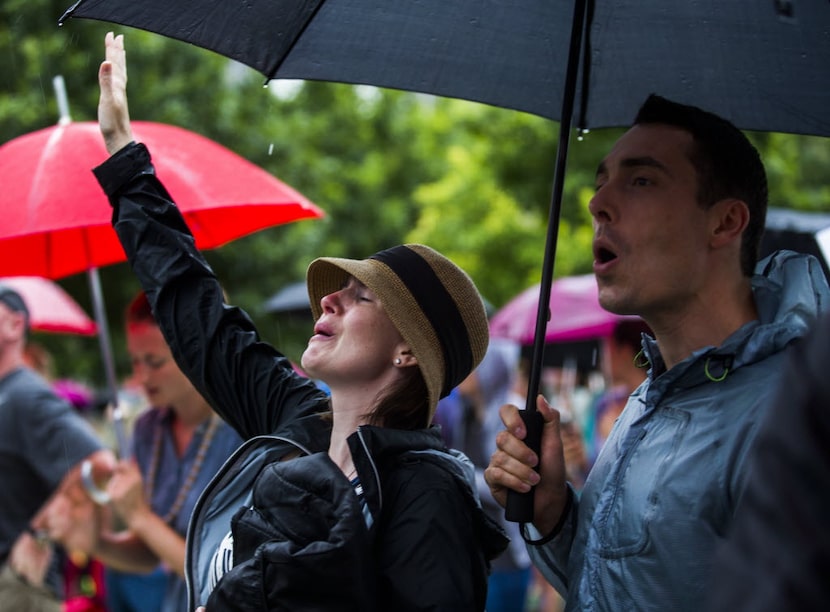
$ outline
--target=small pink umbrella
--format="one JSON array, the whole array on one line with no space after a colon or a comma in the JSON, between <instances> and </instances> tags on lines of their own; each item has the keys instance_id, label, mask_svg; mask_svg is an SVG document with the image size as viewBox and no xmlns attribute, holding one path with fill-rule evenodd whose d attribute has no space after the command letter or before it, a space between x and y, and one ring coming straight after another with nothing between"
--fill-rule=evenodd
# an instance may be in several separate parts
<instances>
[{"instance_id":1,"label":"small pink umbrella","mask_svg":"<svg viewBox=\"0 0 830 612\"><path fill-rule=\"evenodd\" d=\"M7 286L19 293L28 308L31 329L39 331L87 335L91 336L97 334L97 325L74 299L55 282L39 276L0 277L0 286Z\"/></svg>"},{"instance_id":2,"label":"small pink umbrella","mask_svg":"<svg viewBox=\"0 0 830 612\"><path fill-rule=\"evenodd\" d=\"M568 342L600 338L609 335L618 321L639 318L635 316L624 316L608 312L599 305L596 280L592 274L566 277L554 280L551 287L549 310L551 317L546 326L545 335L545 343ZM524 345L533 345L534 339L541 285L537 284L525 290L510 301L493 315L490 324L491 336L511 339Z\"/></svg>"}]
</instances>

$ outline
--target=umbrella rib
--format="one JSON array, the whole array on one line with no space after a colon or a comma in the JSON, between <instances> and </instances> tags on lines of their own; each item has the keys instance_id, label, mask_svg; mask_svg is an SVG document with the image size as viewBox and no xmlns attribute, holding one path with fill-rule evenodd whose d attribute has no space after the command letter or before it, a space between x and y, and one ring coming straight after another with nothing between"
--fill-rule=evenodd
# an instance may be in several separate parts
<instances>
[{"instance_id":1,"label":"umbrella rib","mask_svg":"<svg viewBox=\"0 0 830 612\"><path fill-rule=\"evenodd\" d=\"M576 128L582 132L587 126L587 121L586 117L590 94L590 76L592 64L592 59L591 55L592 49L591 31L595 12L595 0L587 0L586 13L583 29L582 70L582 84L580 94L579 117ZM575 6L575 10L578 10L578 6Z\"/></svg>"},{"instance_id":2,"label":"umbrella rib","mask_svg":"<svg viewBox=\"0 0 830 612\"><path fill-rule=\"evenodd\" d=\"M273 66L268 69L267 74L269 79L273 77L288 57L295 46L319 11L325 0L318 0L306 18L301 28L299 29L284 53L282 53Z\"/></svg>"}]
</instances>

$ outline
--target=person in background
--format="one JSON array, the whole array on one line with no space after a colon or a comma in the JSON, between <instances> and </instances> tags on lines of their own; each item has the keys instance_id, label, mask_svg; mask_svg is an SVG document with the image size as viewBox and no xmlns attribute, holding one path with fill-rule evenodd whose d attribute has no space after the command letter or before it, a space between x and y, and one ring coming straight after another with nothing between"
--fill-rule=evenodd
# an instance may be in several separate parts
<instances>
[{"instance_id":1,"label":"person in background","mask_svg":"<svg viewBox=\"0 0 830 612\"><path fill-rule=\"evenodd\" d=\"M105 607L103 567L98 560L76 551L68 554L60 547L55 547L53 562L61 568L64 582L63 600L63 612L108 612ZM67 378L55 380L54 359L49 350L39 343L28 341L24 353L25 363L49 382L54 392L69 403L77 412L87 418L94 399L94 392L83 383Z\"/></svg>"},{"instance_id":2,"label":"person in background","mask_svg":"<svg viewBox=\"0 0 830 612\"><path fill-rule=\"evenodd\" d=\"M464 451L466 444L468 407L458 387L456 387L446 396L439 400L433 420L433 424L440 427L441 435L444 442L449 448L454 448Z\"/></svg>"},{"instance_id":3,"label":"person in background","mask_svg":"<svg viewBox=\"0 0 830 612\"><path fill-rule=\"evenodd\" d=\"M606 385L605 390L597 399L592 409L592 422L588 430L587 442L589 447L589 465L593 465L613 426L626 404L629 397L646 378L645 362L641 363L636 359L642 352L642 335L652 333L646 322L635 319L625 319L616 323L610 335L602 339L601 344L602 350L601 365Z\"/></svg>"},{"instance_id":4,"label":"person in background","mask_svg":"<svg viewBox=\"0 0 830 612\"><path fill-rule=\"evenodd\" d=\"M515 380L519 373L520 346L513 341L500 338L492 338L480 365L456 388L466 406L464 445L459 447L473 462L476 468L476 482L485 512L505 530L511 540L507 550L493 561L488 587L486 606L487 612L507 612L524 610L530 576L530 561L515 523L505 521L503 512L490 494L484 478L484 470L495 447L494 441L500 422L498 415L499 408L513 396Z\"/></svg>"},{"instance_id":5,"label":"person in background","mask_svg":"<svg viewBox=\"0 0 830 612\"><path fill-rule=\"evenodd\" d=\"M756 264L767 207L767 179L760 157L745 135L726 120L699 109L649 95L631 126L598 166L595 193L588 207L594 219L594 268L601 305L612 313L641 316L655 334L644 342L643 357L649 368L647 379L630 398L593 466L579 497L566 482L558 413L541 397L536 404L544 420L540 457L524 444L525 430L516 407L503 406L502 416L506 429L498 434L498 449L485 473L494 496L504 504L508 489L524 492L535 486L533 523L523 531L534 563L565 598L567 610L699 610L710 586L713 554L732 526L736 508L746 488L748 459L760 423L785 361L785 349L800 338L829 304L830 292L818 259L788 251L778 252Z\"/></svg>"},{"instance_id":6,"label":"person in background","mask_svg":"<svg viewBox=\"0 0 830 612\"><path fill-rule=\"evenodd\" d=\"M154 317L147 296L141 291L126 310L126 338L135 380L141 384L151 407L138 416L133 428L131 459L119 462L105 487L114 516L106 518L87 497L85 509L75 506L73 515L57 502L49 519L50 532L66 544L96 557L106 565L107 604L110 612L172 612L186 609L187 597L184 579L185 557L185 535L190 515L202 491L217 471L242 442L237 433L219 418L178 367ZM122 525L123 530L112 528Z\"/></svg>"},{"instance_id":7,"label":"person in background","mask_svg":"<svg viewBox=\"0 0 830 612\"><path fill-rule=\"evenodd\" d=\"M89 424L65 401L54 392L48 381L26 365L24 355L29 329L29 311L22 297L11 287L0 285L0 475L0 581L0 610L12 612L48 612L61 610L65 589L60 564L53 562L54 548L35 528L36 517L52 496L80 481L80 463L94 458L99 465L112 465L114 457L98 438Z\"/></svg>"}]
</instances>

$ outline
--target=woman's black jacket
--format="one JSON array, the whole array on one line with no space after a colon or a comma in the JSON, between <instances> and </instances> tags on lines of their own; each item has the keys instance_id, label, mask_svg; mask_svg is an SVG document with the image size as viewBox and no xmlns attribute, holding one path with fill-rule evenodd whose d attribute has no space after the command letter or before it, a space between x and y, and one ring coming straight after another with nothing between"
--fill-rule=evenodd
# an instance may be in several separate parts
<instances>
[{"instance_id":1,"label":"woman's black jacket","mask_svg":"<svg viewBox=\"0 0 830 612\"><path fill-rule=\"evenodd\" d=\"M208 604L208 612L231 610L484 610L489 561L507 547L503 532L486 517L477 501L470 463L445 448L437 430L405 431L364 426L348 440L364 491L369 517L364 516L353 487L328 457L327 397L312 382L298 375L284 355L260 339L250 318L240 309L226 305L217 279L197 248L183 218L155 174L146 147L133 143L94 170L113 207L113 224L179 366L220 415L248 440L220 471L195 508L188 536L187 571L193 605ZM222 578L210 599L206 600L207 563L232 524L234 535L234 568Z\"/></svg>"}]
</instances>

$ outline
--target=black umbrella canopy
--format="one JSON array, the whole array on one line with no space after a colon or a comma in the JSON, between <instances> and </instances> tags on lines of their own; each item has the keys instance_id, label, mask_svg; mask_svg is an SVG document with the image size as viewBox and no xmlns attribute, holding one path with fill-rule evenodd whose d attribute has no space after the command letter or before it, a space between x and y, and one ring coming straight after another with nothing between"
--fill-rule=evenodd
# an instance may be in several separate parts
<instances>
[{"instance_id":1,"label":"black umbrella canopy","mask_svg":"<svg viewBox=\"0 0 830 612\"><path fill-rule=\"evenodd\" d=\"M416 2L388 2L377 0L272 0L264 3L236 0L79 0L64 16L92 18L144 29L207 48L246 64L270 78L292 78L359 83L466 99L561 120L574 7L583 3L571 0L420 0ZM821 1L769 0L697 0L693 2L667 2L663 0L590 0L587 7L578 83L573 101L576 128L628 126L643 99L652 91L679 102L697 105L727 118L743 129L830 136L830 3Z\"/></svg>"},{"instance_id":2,"label":"black umbrella canopy","mask_svg":"<svg viewBox=\"0 0 830 612\"><path fill-rule=\"evenodd\" d=\"M271 296L261 305L262 312L275 314L284 313L290 313L307 315L310 319L312 314L306 281L298 281L285 286Z\"/></svg>"},{"instance_id":3,"label":"black umbrella canopy","mask_svg":"<svg viewBox=\"0 0 830 612\"><path fill-rule=\"evenodd\" d=\"M403 2L376 0L177 0L80 0L63 15L97 19L148 30L210 49L254 67L269 78L295 78L366 84L471 100L540 115L561 123L541 278L539 307L525 414L536 419L533 399L540 383L548 302L552 281L570 129L628 126L649 92L715 112L743 129L830 136L830 2L783 0L696 0L690 3L661 0L423 0ZM526 497L519 509L508 496L508 520L532 521L532 502ZM539 421L531 428L540 433Z\"/></svg>"}]
</instances>

